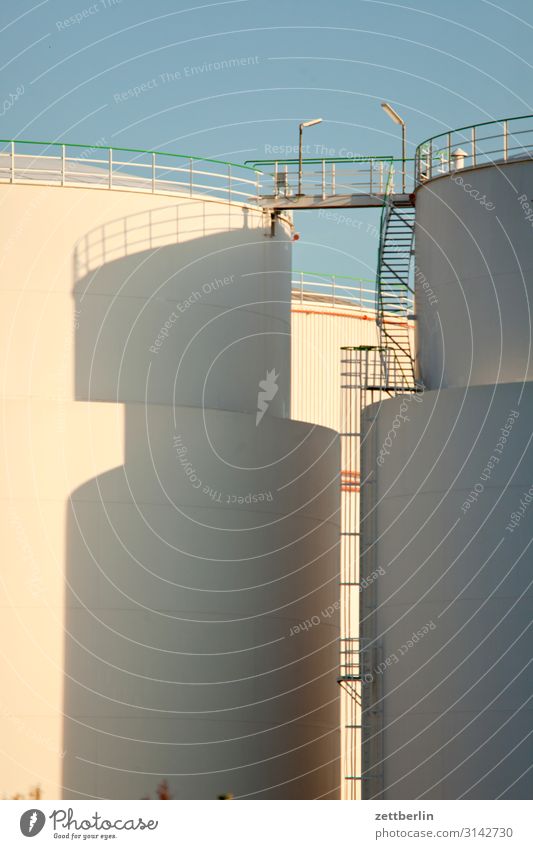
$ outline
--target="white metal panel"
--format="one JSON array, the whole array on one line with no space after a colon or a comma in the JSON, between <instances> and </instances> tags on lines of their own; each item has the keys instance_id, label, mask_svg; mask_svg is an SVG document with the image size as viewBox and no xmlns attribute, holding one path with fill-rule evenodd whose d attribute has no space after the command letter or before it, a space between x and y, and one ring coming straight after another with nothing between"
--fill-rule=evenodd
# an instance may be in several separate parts
<instances>
[{"instance_id":1,"label":"white metal panel","mask_svg":"<svg viewBox=\"0 0 533 849\"><path fill-rule=\"evenodd\" d=\"M3 413L2 542L6 572L2 589L1 641L16 648L16 665L9 654L2 659L4 715L0 745L5 754L2 794L22 792L39 782L46 797L57 798L64 782L66 796L137 798L154 794L160 778L168 777L172 795L212 798L219 792L286 798L338 795L338 695L335 678L338 638L338 446L335 432L288 420L290 393L289 316L290 228L281 221L274 239L261 212L228 205L129 192L14 184L0 186L0 224L5 242L0 280L0 363ZM255 427L260 382L272 368L278 375L263 420ZM197 477L188 474L173 439L180 434ZM311 618L315 626L291 634L291 628ZM176 307L195 291L200 293L183 311ZM189 377L179 382L182 354ZM236 280L219 287L214 282L233 275Z\"/></svg>"},{"instance_id":2,"label":"white metal panel","mask_svg":"<svg viewBox=\"0 0 533 849\"><path fill-rule=\"evenodd\" d=\"M533 465L530 422L533 415L533 386L516 384L427 392L416 398L400 397L366 408L363 471L373 482L364 488L361 533L362 575L369 575L379 569L379 577L363 590L362 625L365 642L365 711L377 711L381 729L365 743L368 750L366 796L388 799L530 799L532 792L530 732L533 720L530 625L533 612L530 555ZM394 419L401 424L391 438Z\"/></svg>"},{"instance_id":3,"label":"white metal panel","mask_svg":"<svg viewBox=\"0 0 533 849\"><path fill-rule=\"evenodd\" d=\"M424 384L430 388L528 380L533 378L531 318L531 304L533 300L533 162L529 160L464 170L429 181L416 191L416 272L415 276L419 366Z\"/></svg>"},{"instance_id":4,"label":"white metal panel","mask_svg":"<svg viewBox=\"0 0 533 849\"><path fill-rule=\"evenodd\" d=\"M292 305L292 390L291 417L340 430L341 402L340 386L341 358L341 347L348 345L375 345L379 344L374 310L360 310L345 304L325 304L309 300L302 304L295 298Z\"/></svg>"}]
</instances>

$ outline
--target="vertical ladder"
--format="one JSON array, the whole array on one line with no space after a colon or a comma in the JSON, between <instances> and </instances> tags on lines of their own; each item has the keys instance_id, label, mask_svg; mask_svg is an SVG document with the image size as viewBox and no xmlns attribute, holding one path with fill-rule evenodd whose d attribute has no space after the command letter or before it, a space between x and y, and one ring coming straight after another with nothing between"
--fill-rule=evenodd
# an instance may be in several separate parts
<instances>
[{"instance_id":1,"label":"vertical ladder","mask_svg":"<svg viewBox=\"0 0 533 849\"><path fill-rule=\"evenodd\" d=\"M343 790L342 799L358 800L368 796L363 784L374 776L363 770L363 738L380 740L380 725L376 725L373 709L363 712L364 673L369 669L368 657L360 633L361 576L360 571L360 526L359 507L360 495L361 411L368 405L390 393L386 377L394 375L395 386L399 379L398 370L392 362L395 355L376 346L364 345L360 346L342 346L341 351L341 545L340 583L341 612L340 667L337 681L342 689L341 693Z\"/></svg>"},{"instance_id":2,"label":"vertical ladder","mask_svg":"<svg viewBox=\"0 0 533 849\"><path fill-rule=\"evenodd\" d=\"M343 799L380 798L383 788L382 676L374 673L381 660L381 648L378 635L374 631L377 586L374 580L361 582L376 572L370 562L374 553L376 533L367 520L366 536L369 540L365 575L361 575L362 540L361 535L361 517L369 513L371 522L375 520L373 487L377 484L373 475L361 478L362 412L370 405L396 395L420 391L413 381L405 376L398 361L398 348L367 345L341 347L341 569L341 626L339 683L341 687ZM372 509L360 511L361 497L367 500ZM366 437L376 438L371 427Z\"/></svg>"},{"instance_id":3,"label":"vertical ladder","mask_svg":"<svg viewBox=\"0 0 533 849\"><path fill-rule=\"evenodd\" d=\"M415 205L396 204L388 197L382 213L378 262L377 282L378 306L378 321L381 345L393 349L396 360L406 383L415 385L415 371L410 332L410 322L413 318L413 290L410 279L410 272L414 241Z\"/></svg>"}]
</instances>

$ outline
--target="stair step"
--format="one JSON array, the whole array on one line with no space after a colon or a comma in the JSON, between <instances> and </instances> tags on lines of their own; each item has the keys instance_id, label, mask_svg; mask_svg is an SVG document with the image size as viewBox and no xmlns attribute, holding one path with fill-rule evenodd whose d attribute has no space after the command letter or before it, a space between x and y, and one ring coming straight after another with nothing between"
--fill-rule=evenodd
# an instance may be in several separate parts
<instances>
[{"instance_id":1,"label":"stair step","mask_svg":"<svg viewBox=\"0 0 533 849\"><path fill-rule=\"evenodd\" d=\"M414 384L414 371L411 353L411 337L408 317L413 311L413 300L411 296L410 277L414 239L414 231L416 211L414 205L398 206L389 203L383 223L380 245L378 283L378 308L380 315L380 328L387 345L394 351L396 366L403 375L402 379Z\"/></svg>"}]
</instances>

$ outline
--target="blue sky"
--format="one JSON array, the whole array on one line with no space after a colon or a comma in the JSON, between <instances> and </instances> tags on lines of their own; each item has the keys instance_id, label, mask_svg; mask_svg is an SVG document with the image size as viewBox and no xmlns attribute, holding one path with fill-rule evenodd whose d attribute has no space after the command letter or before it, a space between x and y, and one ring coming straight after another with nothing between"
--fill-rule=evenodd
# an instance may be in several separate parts
<instances>
[{"instance_id":1,"label":"blue sky","mask_svg":"<svg viewBox=\"0 0 533 849\"><path fill-rule=\"evenodd\" d=\"M418 142L443 130L500 117L533 113L533 5L530 0L445 0L412 0L408 4L375 0L269 0L229 0L223 3L161 0L69 0L3 0L0 11L0 101L17 90L24 92L2 116L0 137L53 140L156 149L241 161L268 157L272 147L297 143L297 123L311 117L323 117L324 123L307 131L306 142L342 153L400 155L398 128L381 112L380 101L389 100L407 121L410 155ZM377 213L351 210L345 223L324 220L315 213L299 213L295 219L301 238L295 249L295 267L369 277L375 275L376 237L372 226ZM220 71L191 70L230 58L249 58L249 64ZM156 80L137 96L128 95L128 90Z\"/></svg>"}]
</instances>

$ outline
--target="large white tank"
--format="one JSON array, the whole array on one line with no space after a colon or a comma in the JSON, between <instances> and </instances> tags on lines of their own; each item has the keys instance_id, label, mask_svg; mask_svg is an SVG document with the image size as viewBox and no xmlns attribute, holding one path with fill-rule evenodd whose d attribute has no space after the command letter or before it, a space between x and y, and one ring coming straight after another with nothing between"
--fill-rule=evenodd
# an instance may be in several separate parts
<instances>
[{"instance_id":1,"label":"large white tank","mask_svg":"<svg viewBox=\"0 0 533 849\"><path fill-rule=\"evenodd\" d=\"M531 214L528 220L528 211L531 201L533 172L531 159L465 169L430 180L416 191L416 266L415 273L418 365L421 378L427 387L462 386L533 379L533 363L530 353L532 336L530 307L533 297L533 235Z\"/></svg>"},{"instance_id":2,"label":"large white tank","mask_svg":"<svg viewBox=\"0 0 533 849\"><path fill-rule=\"evenodd\" d=\"M164 778L175 798L212 798L227 791L246 798L336 798L338 794L338 611L339 457L337 435L328 429L290 420L290 223L279 219L273 235L270 218L250 204L133 191L126 183L116 190L68 185L43 186L35 173L27 183L0 186L0 221L6 244L1 278L2 476L4 563L1 635L3 654L2 792L10 795L39 783L48 798L152 798Z\"/></svg>"},{"instance_id":3,"label":"large white tank","mask_svg":"<svg viewBox=\"0 0 533 849\"><path fill-rule=\"evenodd\" d=\"M426 390L369 406L363 416L362 475L369 480L362 493L362 576L380 573L362 593L363 683L366 734L363 748L364 794L369 799L526 799L533 793L531 728L532 724L530 626L533 612L531 555L533 495L533 451L530 444L533 401L530 358L533 251L531 227L517 199L533 185L533 162L525 161L463 170L461 183L453 173L429 180L417 189L416 255L418 370ZM480 194L465 191L465 183Z\"/></svg>"}]
</instances>

